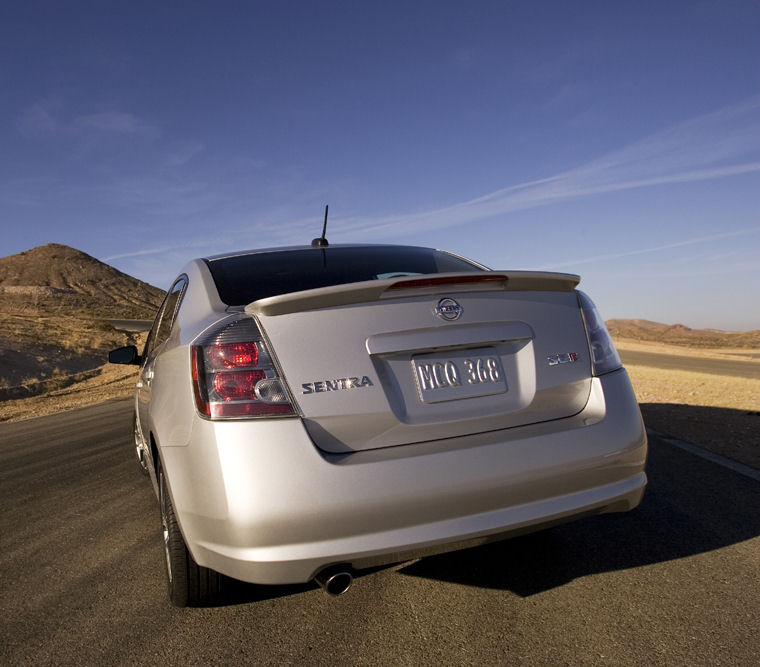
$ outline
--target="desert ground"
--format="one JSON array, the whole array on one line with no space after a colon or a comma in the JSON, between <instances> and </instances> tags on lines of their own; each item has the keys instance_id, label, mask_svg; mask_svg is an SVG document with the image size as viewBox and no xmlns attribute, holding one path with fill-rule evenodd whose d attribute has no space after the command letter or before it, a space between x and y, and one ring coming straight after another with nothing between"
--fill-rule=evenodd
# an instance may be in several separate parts
<instances>
[{"instance_id":1,"label":"desert ground","mask_svg":"<svg viewBox=\"0 0 760 667\"><path fill-rule=\"evenodd\" d=\"M664 369L653 366L626 364L646 425L658 432L699 446L760 470L760 380L756 379L679 370ZM635 341L618 338L615 343L623 358L627 350L637 350L682 356L740 360L747 364L760 365L756 350L722 348L716 349L697 349L661 343Z\"/></svg>"}]
</instances>

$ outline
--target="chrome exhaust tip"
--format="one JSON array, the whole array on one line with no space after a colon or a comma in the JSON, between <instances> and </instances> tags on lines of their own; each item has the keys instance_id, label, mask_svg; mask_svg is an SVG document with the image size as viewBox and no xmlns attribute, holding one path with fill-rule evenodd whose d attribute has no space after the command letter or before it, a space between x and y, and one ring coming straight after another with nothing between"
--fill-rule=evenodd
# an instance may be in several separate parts
<instances>
[{"instance_id":1,"label":"chrome exhaust tip","mask_svg":"<svg viewBox=\"0 0 760 667\"><path fill-rule=\"evenodd\" d=\"M328 595L335 597L342 595L351 587L353 580L353 575L346 567L342 566L327 568L316 575L315 580Z\"/></svg>"}]
</instances>

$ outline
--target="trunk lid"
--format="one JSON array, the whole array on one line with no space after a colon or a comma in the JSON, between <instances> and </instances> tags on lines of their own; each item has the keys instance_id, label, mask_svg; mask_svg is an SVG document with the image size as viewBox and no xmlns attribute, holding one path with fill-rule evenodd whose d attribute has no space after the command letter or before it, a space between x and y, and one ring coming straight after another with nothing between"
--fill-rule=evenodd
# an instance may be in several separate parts
<instances>
[{"instance_id":1,"label":"trunk lid","mask_svg":"<svg viewBox=\"0 0 760 667\"><path fill-rule=\"evenodd\" d=\"M416 443L558 419L576 414L585 406L590 392L591 375L587 341L574 287L580 281L575 275L537 272L487 272L384 279L315 289L257 300L245 308L257 320L315 444L327 452L340 453Z\"/></svg>"}]
</instances>

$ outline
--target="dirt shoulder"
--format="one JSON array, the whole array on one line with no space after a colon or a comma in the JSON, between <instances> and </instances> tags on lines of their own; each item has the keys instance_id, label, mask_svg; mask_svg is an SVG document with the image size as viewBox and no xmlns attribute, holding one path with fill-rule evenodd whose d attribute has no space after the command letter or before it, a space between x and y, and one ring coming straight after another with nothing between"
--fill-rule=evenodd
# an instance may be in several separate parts
<instances>
[{"instance_id":1,"label":"dirt shoulder","mask_svg":"<svg viewBox=\"0 0 760 667\"><path fill-rule=\"evenodd\" d=\"M687 355L691 357L747 361L760 364L760 349L723 347L719 348L695 347L661 343L657 342L649 342L615 337L615 344L619 350L626 350L676 355Z\"/></svg>"},{"instance_id":2,"label":"dirt shoulder","mask_svg":"<svg viewBox=\"0 0 760 667\"><path fill-rule=\"evenodd\" d=\"M109 364L96 365L106 358L106 350L91 354L92 361L84 372L76 367L67 367L61 372L30 379L29 383L15 389L0 386L0 397L8 399L0 401L0 421L16 421L46 415L113 399L131 396L135 388L138 372L138 367ZM108 349L127 344L136 344L139 350L144 344L148 333L118 331L107 325L112 335L106 341ZM73 326L61 325L64 335L80 325L75 321ZM18 392L22 388L28 388L28 396ZM70 340L61 335L60 340ZM77 363L81 364L81 358L76 358Z\"/></svg>"},{"instance_id":3,"label":"dirt shoulder","mask_svg":"<svg viewBox=\"0 0 760 667\"><path fill-rule=\"evenodd\" d=\"M27 398L3 401L0 405L0 421L16 421L41 416L101 402L115 398L129 397L133 394L137 378L138 367L106 364L92 371L92 377L46 394Z\"/></svg>"},{"instance_id":4,"label":"dirt shoulder","mask_svg":"<svg viewBox=\"0 0 760 667\"><path fill-rule=\"evenodd\" d=\"M723 375L664 369L653 366L626 364L646 425L659 432L697 445L750 466L760 469L760 380ZM760 363L755 357L757 350L708 349L616 339L617 349L644 351L675 355L707 357L717 359L741 359L748 363Z\"/></svg>"}]
</instances>

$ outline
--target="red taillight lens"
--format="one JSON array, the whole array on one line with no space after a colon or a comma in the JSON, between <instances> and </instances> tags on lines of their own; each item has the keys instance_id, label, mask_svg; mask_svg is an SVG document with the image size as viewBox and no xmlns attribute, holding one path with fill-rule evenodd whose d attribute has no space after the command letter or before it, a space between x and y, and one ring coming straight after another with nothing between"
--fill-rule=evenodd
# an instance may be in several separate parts
<instances>
[{"instance_id":1,"label":"red taillight lens","mask_svg":"<svg viewBox=\"0 0 760 667\"><path fill-rule=\"evenodd\" d=\"M459 276L427 277L411 279L405 279L397 283L392 284L387 291L398 291L402 290L435 287L444 287L454 285L471 284L469 285L478 284L484 285L489 284L504 284L508 280L506 275L488 272L476 273L470 276Z\"/></svg>"},{"instance_id":2,"label":"red taillight lens","mask_svg":"<svg viewBox=\"0 0 760 667\"><path fill-rule=\"evenodd\" d=\"M265 371L260 370L251 370L247 371L239 371L219 372L214 375L213 385L217 394L222 401L245 400L255 397L255 386L258 381L266 377Z\"/></svg>"},{"instance_id":3,"label":"red taillight lens","mask_svg":"<svg viewBox=\"0 0 760 667\"><path fill-rule=\"evenodd\" d=\"M294 411L287 391L280 379L254 321L247 316L230 322L213 331L192 348L191 364L194 394L197 409L203 415L215 419L278 416L293 415Z\"/></svg>"},{"instance_id":4,"label":"red taillight lens","mask_svg":"<svg viewBox=\"0 0 760 667\"><path fill-rule=\"evenodd\" d=\"M254 342L237 342L233 343L225 343L210 345L207 353L211 368L218 369L226 369L246 367L252 367L257 365L259 356L257 344Z\"/></svg>"}]
</instances>

